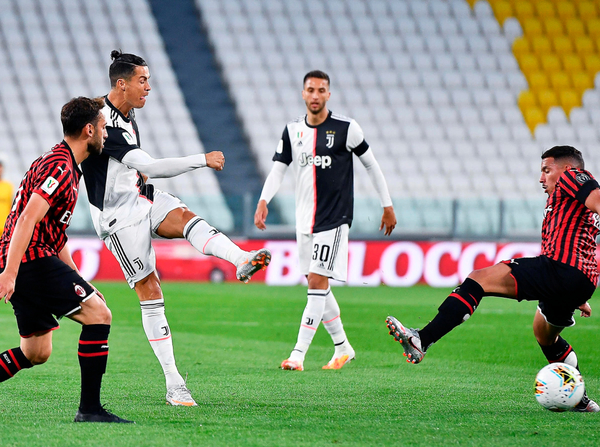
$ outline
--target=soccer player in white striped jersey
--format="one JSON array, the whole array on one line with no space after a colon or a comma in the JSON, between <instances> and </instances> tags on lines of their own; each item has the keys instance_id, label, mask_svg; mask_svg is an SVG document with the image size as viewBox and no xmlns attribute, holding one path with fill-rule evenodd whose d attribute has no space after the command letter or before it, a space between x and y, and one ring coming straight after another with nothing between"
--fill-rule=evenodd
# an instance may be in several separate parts
<instances>
[{"instance_id":1,"label":"soccer player in white striped jersey","mask_svg":"<svg viewBox=\"0 0 600 447\"><path fill-rule=\"evenodd\" d=\"M101 155L89 157L82 164L93 223L97 233L117 259L130 286L137 293L141 306L143 329L165 373L167 391L166 400L170 405L196 406L195 402L175 364L171 333L165 314L165 303L156 269L155 255L151 242L152 237L173 238L184 238L201 253L225 259L237 267L236 277L246 283L254 273L268 265L271 255L267 249L250 252L243 251L225 235L189 210L182 201L170 194L154 189L153 185L146 182L147 178L159 178L172 177L202 167L208 167L218 171L223 170L225 159L222 152L218 151L186 157L155 159L141 149L140 137L133 109L144 107L150 89L148 65L141 57L114 50L111 54L113 61L109 69L111 90L105 99L106 105L102 110L107 122L108 137Z\"/></svg>"},{"instance_id":2,"label":"soccer player in white striped jersey","mask_svg":"<svg viewBox=\"0 0 600 447\"><path fill-rule=\"evenodd\" d=\"M340 316L340 308L329 286L329 278L346 282L348 255L348 234L353 216L353 154L357 156L366 169L379 197L383 210L380 228L388 237L396 226L396 218L386 182L380 167L364 137L362 129L353 119L334 114L326 108L330 95L330 79L326 73L316 70L305 74L302 94L307 114L287 124L273 158L274 164L265 182L255 213L255 224L261 231L265 229L269 203L279 189L288 166L292 164L296 181L296 229L301 271L308 279L307 304L302 316L297 342L289 357L281 365L281 369L302 371L306 353L321 321L332 338L335 349L333 357L322 369L339 369L355 358L355 353L346 336Z\"/></svg>"}]
</instances>

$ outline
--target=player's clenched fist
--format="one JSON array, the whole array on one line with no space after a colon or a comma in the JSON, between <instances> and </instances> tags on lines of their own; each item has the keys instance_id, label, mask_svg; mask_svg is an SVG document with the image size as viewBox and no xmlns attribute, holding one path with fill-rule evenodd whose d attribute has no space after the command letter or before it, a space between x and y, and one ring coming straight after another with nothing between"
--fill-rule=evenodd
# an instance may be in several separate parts
<instances>
[{"instance_id":1,"label":"player's clenched fist","mask_svg":"<svg viewBox=\"0 0 600 447\"><path fill-rule=\"evenodd\" d=\"M224 154L220 151L214 151L206 154L206 158L207 166L217 171L221 171L224 167L225 159Z\"/></svg>"}]
</instances>

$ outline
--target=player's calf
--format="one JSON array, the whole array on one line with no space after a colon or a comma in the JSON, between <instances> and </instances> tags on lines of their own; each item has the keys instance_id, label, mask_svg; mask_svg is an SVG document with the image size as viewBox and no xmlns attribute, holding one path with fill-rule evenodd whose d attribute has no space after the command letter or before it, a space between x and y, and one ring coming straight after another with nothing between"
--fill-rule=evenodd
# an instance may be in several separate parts
<instances>
[{"instance_id":1,"label":"player's calf","mask_svg":"<svg viewBox=\"0 0 600 447\"><path fill-rule=\"evenodd\" d=\"M0 383L11 378L20 370L33 367L33 365L24 355L20 347L16 347L8 350L0 354Z\"/></svg>"}]
</instances>

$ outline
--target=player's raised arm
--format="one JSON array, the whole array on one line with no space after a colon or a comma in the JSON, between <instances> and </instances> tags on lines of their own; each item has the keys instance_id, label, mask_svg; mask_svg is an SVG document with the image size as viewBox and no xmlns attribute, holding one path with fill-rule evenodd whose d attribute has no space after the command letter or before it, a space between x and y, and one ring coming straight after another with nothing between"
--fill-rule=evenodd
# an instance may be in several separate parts
<instances>
[{"instance_id":1,"label":"player's raised arm","mask_svg":"<svg viewBox=\"0 0 600 447\"><path fill-rule=\"evenodd\" d=\"M214 156L215 152L207 154L196 154L191 156L156 159L140 148L131 150L124 155L122 161L126 165L135 169L151 178L170 178L199 168L206 167L209 157L213 166L208 166L214 169L219 170L214 167L216 163L221 163L221 170L224 163L224 158L221 152L222 161L218 156Z\"/></svg>"}]
</instances>

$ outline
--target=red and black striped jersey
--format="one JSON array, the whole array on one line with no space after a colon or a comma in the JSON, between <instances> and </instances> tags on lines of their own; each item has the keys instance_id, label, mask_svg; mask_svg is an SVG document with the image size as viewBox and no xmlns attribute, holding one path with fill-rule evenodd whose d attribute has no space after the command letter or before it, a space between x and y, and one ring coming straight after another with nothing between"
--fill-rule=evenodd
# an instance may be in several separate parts
<instances>
[{"instance_id":1,"label":"red and black striped jersey","mask_svg":"<svg viewBox=\"0 0 600 447\"><path fill-rule=\"evenodd\" d=\"M28 203L33 193L38 194L48 202L50 207L45 217L35 226L31 241L23 257L22 262L26 262L40 258L57 255L64 247L67 241L66 230L69 225L78 196L79 181L82 174L77 165L72 152L67 143L63 141L34 161L24 177L17 191L10 214L7 219L4 232L0 241L0 267L5 267L7 259L9 245L18 219Z\"/></svg>"},{"instance_id":2,"label":"red and black striped jersey","mask_svg":"<svg viewBox=\"0 0 600 447\"><path fill-rule=\"evenodd\" d=\"M573 169L563 173L559 178L553 192L548 198L544 215L542 230L542 254L552 259L573 266L582 272L597 286L599 273L596 258L596 238L600 229L600 217L584 205L591 191L598 187L598 183L587 170Z\"/></svg>"}]
</instances>

